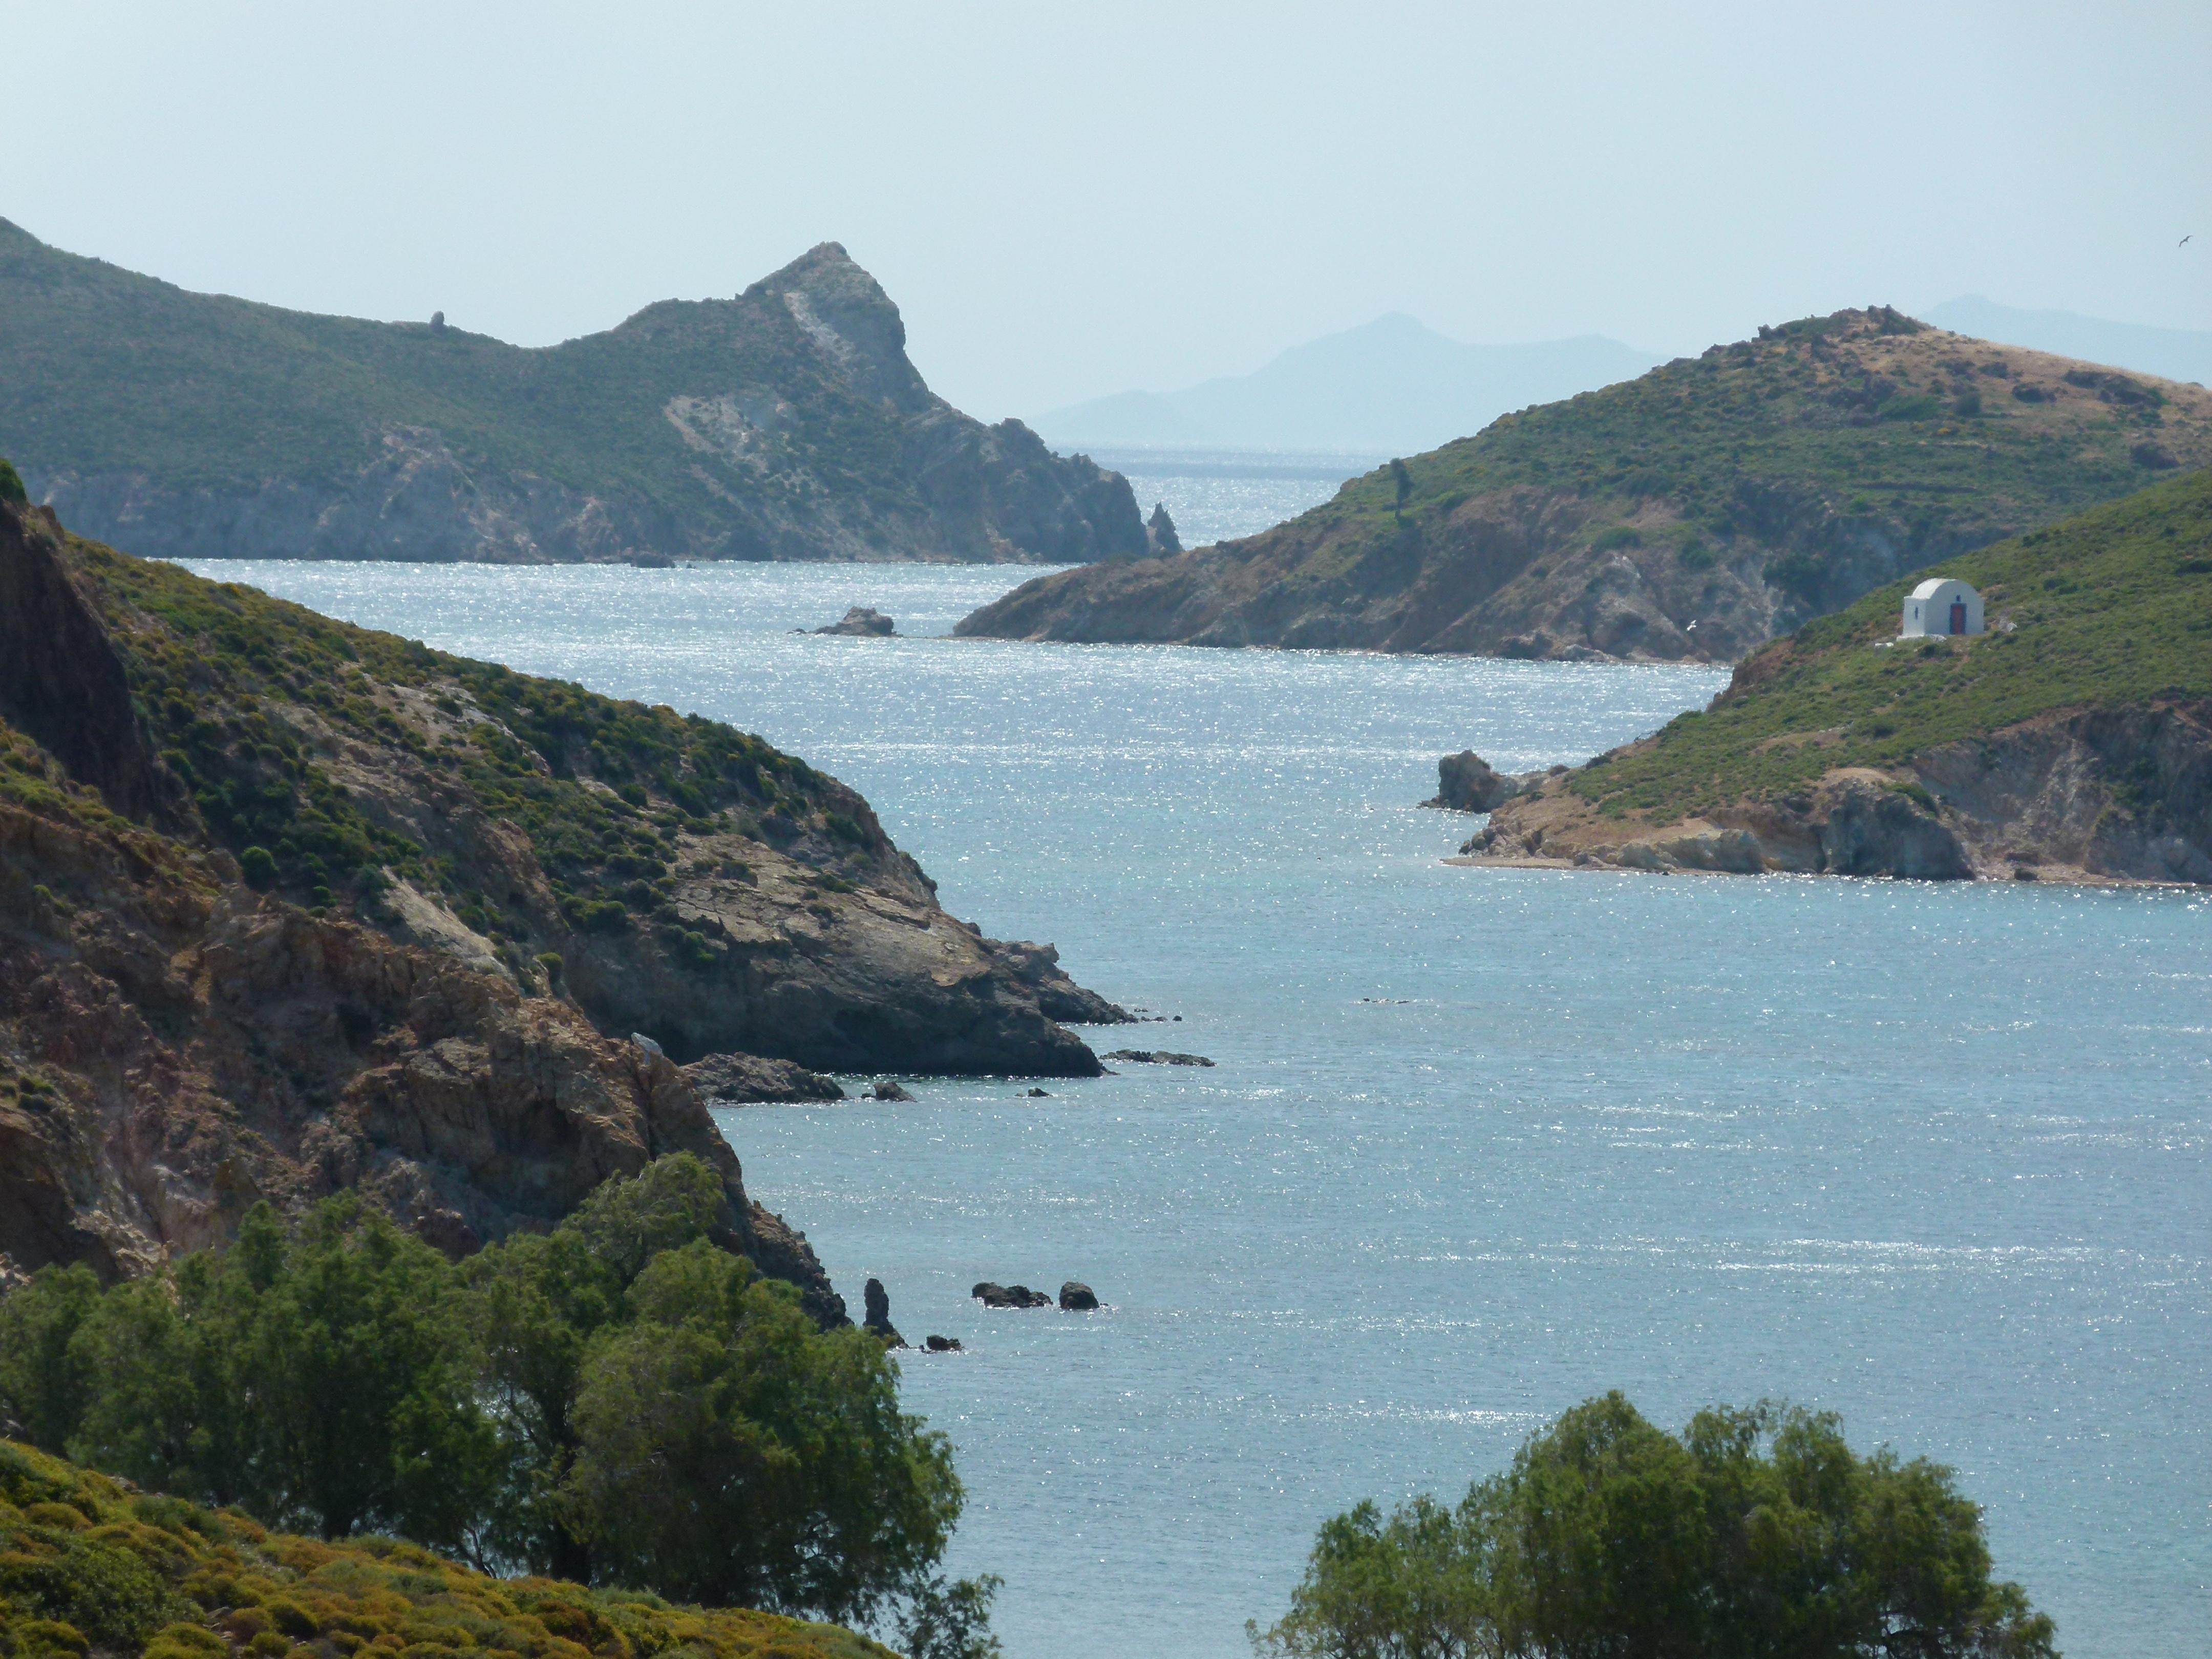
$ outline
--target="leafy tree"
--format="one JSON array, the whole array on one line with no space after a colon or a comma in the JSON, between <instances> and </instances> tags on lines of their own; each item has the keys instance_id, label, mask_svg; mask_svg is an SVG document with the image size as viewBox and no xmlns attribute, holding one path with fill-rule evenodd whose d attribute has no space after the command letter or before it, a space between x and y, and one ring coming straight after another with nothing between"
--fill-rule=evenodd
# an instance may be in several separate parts
<instances>
[{"instance_id":1,"label":"leafy tree","mask_svg":"<svg viewBox=\"0 0 2212 1659\"><path fill-rule=\"evenodd\" d=\"M289 1230L266 1204L248 1212L233 1244L104 1292L88 1269L48 1270L0 1302L0 1406L40 1445L185 1498L240 1507L270 1524L337 1537L374 1529L465 1553L481 1566L857 1622L896 1617L923 1659L994 1659L987 1615L995 1581L946 1583L935 1574L963 1498L945 1439L898 1408L896 1367L878 1340L855 1330L818 1331L792 1290L714 1243L727 1206L720 1176L698 1159L680 1154L606 1183L550 1234L517 1237L456 1266L348 1194L312 1206Z\"/></svg>"},{"instance_id":2,"label":"leafy tree","mask_svg":"<svg viewBox=\"0 0 2212 1659\"><path fill-rule=\"evenodd\" d=\"M1656 1429L1616 1392L1574 1408L1521 1449L1509 1472L1475 1485L1455 1510L1422 1496L1384 1519L1370 1503L1326 1522L1286 1616L1265 1632L1248 1626L1259 1652L1309 1659L2052 1659L2053 1626L2015 1583L1993 1583L1978 1507L1955 1490L1952 1471L1923 1459L1902 1463L1886 1449L1863 1459L1848 1448L1835 1415L1769 1404L1700 1413L1680 1437Z\"/></svg>"},{"instance_id":3,"label":"leafy tree","mask_svg":"<svg viewBox=\"0 0 2212 1659\"><path fill-rule=\"evenodd\" d=\"M22 1436L44 1447L59 1448L75 1431L90 1385L83 1358L71 1355L71 1345L81 1326L101 1297L99 1280L89 1267L81 1263L64 1267L43 1268L0 1303L0 1415L13 1420Z\"/></svg>"},{"instance_id":4,"label":"leafy tree","mask_svg":"<svg viewBox=\"0 0 2212 1659\"><path fill-rule=\"evenodd\" d=\"M898 1410L896 1371L880 1341L854 1329L818 1334L787 1285L761 1279L749 1263L700 1241L656 1258L629 1290L634 1322L596 1350L586 1367L576 1412L580 1451L568 1486L578 1514L589 1516L595 1547L619 1581L649 1584L677 1599L813 1611L838 1620L864 1619L942 1554L962 1500L945 1441Z\"/></svg>"}]
</instances>

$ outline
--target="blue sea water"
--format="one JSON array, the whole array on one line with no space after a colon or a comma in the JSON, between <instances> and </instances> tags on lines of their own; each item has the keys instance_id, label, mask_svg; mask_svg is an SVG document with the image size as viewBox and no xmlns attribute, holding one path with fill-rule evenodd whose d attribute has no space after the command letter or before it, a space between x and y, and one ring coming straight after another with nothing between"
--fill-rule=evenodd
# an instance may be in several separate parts
<instances>
[{"instance_id":1,"label":"blue sea water","mask_svg":"<svg viewBox=\"0 0 2212 1659\"><path fill-rule=\"evenodd\" d=\"M1181 1022L1092 1031L1093 1044L1198 1051L1218 1063L1066 1083L910 1079L914 1103L739 1109L721 1117L756 1194L805 1230L848 1300L878 1275L905 1334L958 1336L967 1352L905 1360L907 1399L953 1438L970 1498L952 1565L1006 1577L997 1623L1012 1656L1238 1656L1245 1619L1278 1615L1319 1522L1362 1497L1459 1492L1565 1407L1613 1387L1669 1426L1707 1403L1782 1396L1841 1412L1853 1442L1946 1461L1985 1510L1998 1571L2025 1583L2077 1659L2201 1655L2212 1593L2212 905L2202 893L1468 869L1442 865L1471 821L1421 808L1439 752L1470 744L1508 769L1581 758L1707 699L1713 671L953 641L932 636L1021 572L813 565L661 571L218 563L195 567L434 644L736 721L853 782L941 884L948 908L998 935L1053 939L1084 983ZM986 1312L965 1291L980 1279L1094 1286L1102 1314ZM857 603L890 611L909 638L886 641L793 635Z\"/></svg>"}]
</instances>

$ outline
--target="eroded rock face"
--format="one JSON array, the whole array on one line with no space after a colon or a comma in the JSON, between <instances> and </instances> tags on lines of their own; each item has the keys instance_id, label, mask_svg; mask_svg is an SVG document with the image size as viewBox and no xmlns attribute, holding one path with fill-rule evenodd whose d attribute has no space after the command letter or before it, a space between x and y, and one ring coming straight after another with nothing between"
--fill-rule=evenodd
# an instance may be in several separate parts
<instances>
[{"instance_id":1,"label":"eroded rock face","mask_svg":"<svg viewBox=\"0 0 2212 1659\"><path fill-rule=\"evenodd\" d=\"M1663 872L1822 873L1938 880L2035 878L2100 882L2212 882L2212 705L2183 700L2122 710L2070 710L2037 718L1980 738L1932 749L1898 774L1856 768L1834 769L1812 787L1769 800L1742 802L1669 825L1645 823L1635 814L1607 819L1567 787L1564 771L1498 807L1488 825L1460 849L1467 861Z\"/></svg>"},{"instance_id":2,"label":"eroded rock face","mask_svg":"<svg viewBox=\"0 0 2212 1659\"><path fill-rule=\"evenodd\" d=\"M570 1002L523 995L509 980L344 921L315 916L240 885L234 866L125 829L55 821L0 802L0 1255L21 1269L82 1259L111 1279L223 1239L246 1207L264 1198L288 1208L352 1187L449 1252L558 1221L600 1182L675 1151L694 1153L723 1176L723 1241L801 1288L817 1318L840 1319L843 1309L802 1237L746 1198L738 1162L692 1086L665 1057L599 1033Z\"/></svg>"}]
</instances>

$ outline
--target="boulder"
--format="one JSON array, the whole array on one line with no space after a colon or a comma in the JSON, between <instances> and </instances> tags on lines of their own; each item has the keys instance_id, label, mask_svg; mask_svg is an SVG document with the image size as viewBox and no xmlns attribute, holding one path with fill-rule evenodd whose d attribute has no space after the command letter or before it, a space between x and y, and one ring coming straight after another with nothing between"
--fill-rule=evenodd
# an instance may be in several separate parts
<instances>
[{"instance_id":1,"label":"boulder","mask_svg":"<svg viewBox=\"0 0 2212 1659\"><path fill-rule=\"evenodd\" d=\"M1087 1311L1098 1310L1100 1304L1096 1295L1088 1285L1078 1281L1067 1281L1063 1284L1059 1292L1058 1305L1062 1310Z\"/></svg>"},{"instance_id":2,"label":"boulder","mask_svg":"<svg viewBox=\"0 0 2212 1659\"><path fill-rule=\"evenodd\" d=\"M927 1352L934 1353L954 1352L963 1352L963 1345L958 1340L946 1337L940 1334L933 1334L927 1336L925 1346Z\"/></svg>"},{"instance_id":3,"label":"boulder","mask_svg":"<svg viewBox=\"0 0 2212 1659\"><path fill-rule=\"evenodd\" d=\"M886 1079L875 1082L869 1092L870 1097L881 1102L910 1102L915 1097L896 1082Z\"/></svg>"},{"instance_id":4,"label":"boulder","mask_svg":"<svg viewBox=\"0 0 2212 1659\"><path fill-rule=\"evenodd\" d=\"M1499 774L1472 750L1442 757L1439 762L1439 794L1421 804L1425 806L1473 812L1487 812L1522 793L1532 793L1542 773L1521 775Z\"/></svg>"},{"instance_id":5,"label":"boulder","mask_svg":"<svg viewBox=\"0 0 2212 1659\"><path fill-rule=\"evenodd\" d=\"M1209 1058L1197 1054L1164 1051L1124 1049L1111 1052L1103 1058L1137 1063L1205 1067L1212 1067L1216 1063Z\"/></svg>"},{"instance_id":6,"label":"boulder","mask_svg":"<svg viewBox=\"0 0 2212 1659\"><path fill-rule=\"evenodd\" d=\"M817 635L888 637L895 635L895 622L891 617L869 607L852 606L839 622L811 630Z\"/></svg>"},{"instance_id":7,"label":"boulder","mask_svg":"<svg viewBox=\"0 0 2212 1659\"><path fill-rule=\"evenodd\" d=\"M977 1283L971 1290L971 1298L981 1300L988 1308L1007 1308L1024 1309L1054 1306L1052 1297L1021 1285L1003 1285L993 1281Z\"/></svg>"}]
</instances>

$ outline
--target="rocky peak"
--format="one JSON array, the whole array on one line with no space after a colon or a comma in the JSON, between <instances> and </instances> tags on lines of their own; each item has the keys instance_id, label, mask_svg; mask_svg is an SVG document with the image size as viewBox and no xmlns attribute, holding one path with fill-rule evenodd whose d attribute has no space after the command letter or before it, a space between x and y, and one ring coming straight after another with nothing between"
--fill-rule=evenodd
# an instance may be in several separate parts
<instances>
[{"instance_id":1,"label":"rocky peak","mask_svg":"<svg viewBox=\"0 0 2212 1659\"><path fill-rule=\"evenodd\" d=\"M905 354L906 337L901 313L879 284L836 242L823 242L747 290L747 295L778 299L805 336L844 380L862 392L910 413L927 409L936 400Z\"/></svg>"}]
</instances>

